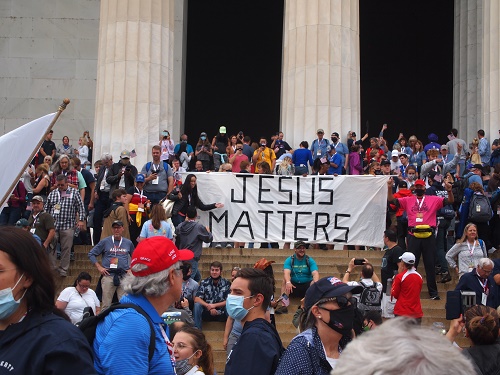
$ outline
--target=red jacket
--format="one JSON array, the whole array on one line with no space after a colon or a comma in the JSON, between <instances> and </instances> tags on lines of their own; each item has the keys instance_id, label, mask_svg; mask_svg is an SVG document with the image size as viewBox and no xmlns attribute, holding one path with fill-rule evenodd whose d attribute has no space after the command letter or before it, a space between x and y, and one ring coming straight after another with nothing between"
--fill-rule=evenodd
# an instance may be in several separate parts
<instances>
[{"instance_id":1,"label":"red jacket","mask_svg":"<svg viewBox=\"0 0 500 375\"><path fill-rule=\"evenodd\" d=\"M401 198L408 197L413 195L410 189L402 188L398 190L399 191L393 194L394 198ZM403 215L404 209L400 207L399 207L396 213L396 217L399 217ZM390 204L391 209L394 210L396 209L396 205L392 204Z\"/></svg>"},{"instance_id":2,"label":"red jacket","mask_svg":"<svg viewBox=\"0 0 500 375\"><path fill-rule=\"evenodd\" d=\"M400 316L406 316L414 318L419 318L423 317L423 313L421 305L420 297L423 281L421 275L414 269L404 271L398 274L394 279L390 297L395 297L397 300L394 310L394 314Z\"/></svg>"}]
</instances>

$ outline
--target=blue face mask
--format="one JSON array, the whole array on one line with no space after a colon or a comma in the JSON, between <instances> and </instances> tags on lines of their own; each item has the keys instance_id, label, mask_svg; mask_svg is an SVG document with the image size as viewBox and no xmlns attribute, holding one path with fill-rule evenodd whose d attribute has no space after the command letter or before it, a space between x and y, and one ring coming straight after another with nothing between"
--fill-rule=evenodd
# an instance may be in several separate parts
<instances>
[{"instance_id":1,"label":"blue face mask","mask_svg":"<svg viewBox=\"0 0 500 375\"><path fill-rule=\"evenodd\" d=\"M247 310L243 307L244 299L255 297L253 295L246 297L233 295L229 294L226 300L226 308L228 315L232 318L236 320L240 320L246 317L248 313L254 306Z\"/></svg>"},{"instance_id":2,"label":"blue face mask","mask_svg":"<svg viewBox=\"0 0 500 375\"><path fill-rule=\"evenodd\" d=\"M205 139L206 141L206 137L205 136L201 136L200 139L204 141Z\"/></svg>"},{"instance_id":3,"label":"blue face mask","mask_svg":"<svg viewBox=\"0 0 500 375\"><path fill-rule=\"evenodd\" d=\"M22 296L18 301L15 300L12 292L17 286L24 275L24 272L16 283L13 288L6 288L0 291L0 320L6 319L12 315L18 308L22 299L26 293L26 289Z\"/></svg>"},{"instance_id":4,"label":"blue face mask","mask_svg":"<svg viewBox=\"0 0 500 375\"><path fill-rule=\"evenodd\" d=\"M87 165L84 167L88 170L92 169L91 168L91 165Z\"/></svg>"}]
</instances>

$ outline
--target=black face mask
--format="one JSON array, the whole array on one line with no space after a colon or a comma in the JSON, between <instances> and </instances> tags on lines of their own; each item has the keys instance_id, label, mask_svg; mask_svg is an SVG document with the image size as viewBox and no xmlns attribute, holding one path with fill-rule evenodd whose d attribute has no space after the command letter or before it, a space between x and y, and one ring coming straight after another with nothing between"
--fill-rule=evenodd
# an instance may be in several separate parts
<instances>
[{"instance_id":1,"label":"black face mask","mask_svg":"<svg viewBox=\"0 0 500 375\"><path fill-rule=\"evenodd\" d=\"M331 138L332 142L336 143L338 140L338 138L337 137L333 137Z\"/></svg>"},{"instance_id":2,"label":"black face mask","mask_svg":"<svg viewBox=\"0 0 500 375\"><path fill-rule=\"evenodd\" d=\"M354 314L354 305L350 305L342 309L336 310L330 310L322 308L321 309L328 311L330 315L330 319L328 323L326 323L330 328L339 333L343 335L350 335L353 328Z\"/></svg>"},{"instance_id":3,"label":"black face mask","mask_svg":"<svg viewBox=\"0 0 500 375\"><path fill-rule=\"evenodd\" d=\"M182 271L183 276L183 280L186 281L190 278L190 275L188 275L189 270L187 270L183 268Z\"/></svg>"},{"instance_id":4,"label":"black face mask","mask_svg":"<svg viewBox=\"0 0 500 375\"><path fill-rule=\"evenodd\" d=\"M425 190L423 189L416 189L414 190L415 194L419 197L421 197L425 194Z\"/></svg>"},{"instance_id":5,"label":"black face mask","mask_svg":"<svg viewBox=\"0 0 500 375\"><path fill-rule=\"evenodd\" d=\"M382 175L383 174L381 170L375 170L374 173L375 171L375 175Z\"/></svg>"}]
</instances>

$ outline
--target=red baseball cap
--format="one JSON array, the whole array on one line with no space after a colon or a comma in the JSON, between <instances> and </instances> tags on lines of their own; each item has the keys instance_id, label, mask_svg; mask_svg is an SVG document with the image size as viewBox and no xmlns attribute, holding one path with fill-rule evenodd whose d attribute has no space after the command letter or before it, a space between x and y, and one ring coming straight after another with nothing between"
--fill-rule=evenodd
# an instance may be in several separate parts
<instances>
[{"instance_id":1,"label":"red baseball cap","mask_svg":"<svg viewBox=\"0 0 500 375\"><path fill-rule=\"evenodd\" d=\"M132 271L132 275L140 277L147 276L167 269L177 262L190 260L194 258L194 253L190 250L178 250L174 243L166 237L158 236L146 239L140 242L132 254L131 268L137 264L142 264L147 266L148 268L144 270L136 272Z\"/></svg>"},{"instance_id":2,"label":"red baseball cap","mask_svg":"<svg viewBox=\"0 0 500 375\"><path fill-rule=\"evenodd\" d=\"M415 181L414 185L420 185L425 186L425 181L421 179L419 179Z\"/></svg>"}]
</instances>

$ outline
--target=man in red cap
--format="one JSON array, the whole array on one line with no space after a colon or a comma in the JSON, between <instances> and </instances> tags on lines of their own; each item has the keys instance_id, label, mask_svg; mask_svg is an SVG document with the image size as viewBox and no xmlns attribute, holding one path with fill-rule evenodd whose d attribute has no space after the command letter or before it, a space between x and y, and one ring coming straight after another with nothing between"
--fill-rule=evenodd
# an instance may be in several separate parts
<instances>
[{"instance_id":1,"label":"man in red cap","mask_svg":"<svg viewBox=\"0 0 500 375\"><path fill-rule=\"evenodd\" d=\"M444 206L454 202L451 183L446 182L445 187L448 194L448 198L430 195L425 195L426 186L424 181L420 179L415 181L414 188L415 196L399 198L394 198L392 191L393 180L389 177L388 184L388 202L401 208L407 213L408 223L407 249L415 255L415 269L417 267L422 253L427 279L427 286L431 300L440 300L438 293L435 277L435 264L436 242L434 236L437 224L436 212Z\"/></svg>"},{"instance_id":2,"label":"man in red cap","mask_svg":"<svg viewBox=\"0 0 500 375\"><path fill-rule=\"evenodd\" d=\"M165 326L161 316L172 304L180 299L182 287L182 261L192 260L194 254L189 250L178 250L172 241L164 237L153 237L140 242L132 255L130 273L122 282L126 294L119 302L123 304L132 304L142 309L145 315L132 308L126 308L114 310L97 326L95 339L93 344L94 360L95 369L98 374L122 373L153 374L175 374L174 367L173 347L169 339L168 327ZM150 339L153 334L155 339L155 346L153 356L149 358ZM151 323L155 332L151 331Z\"/></svg>"}]
</instances>

